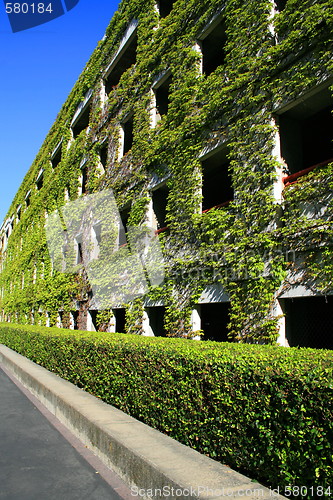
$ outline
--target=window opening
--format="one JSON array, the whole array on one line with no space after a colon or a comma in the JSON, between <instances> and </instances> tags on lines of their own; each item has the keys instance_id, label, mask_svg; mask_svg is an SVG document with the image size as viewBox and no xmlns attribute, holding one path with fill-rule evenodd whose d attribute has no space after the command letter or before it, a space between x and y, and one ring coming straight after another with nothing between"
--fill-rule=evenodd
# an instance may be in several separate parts
<instances>
[{"instance_id":1,"label":"window opening","mask_svg":"<svg viewBox=\"0 0 333 500\"><path fill-rule=\"evenodd\" d=\"M157 189L152 192L152 200L153 208L158 230L167 226L166 219L166 212L169 189L166 185L164 185Z\"/></svg>"},{"instance_id":2,"label":"window opening","mask_svg":"<svg viewBox=\"0 0 333 500\"><path fill-rule=\"evenodd\" d=\"M81 178L81 194L85 194L87 193L88 175L88 168L89 167L85 166L81 168L82 175Z\"/></svg>"},{"instance_id":3,"label":"window opening","mask_svg":"<svg viewBox=\"0 0 333 500\"><path fill-rule=\"evenodd\" d=\"M26 196L25 199L26 207L29 207L31 202L31 192L29 191Z\"/></svg>"},{"instance_id":4,"label":"window opening","mask_svg":"<svg viewBox=\"0 0 333 500\"><path fill-rule=\"evenodd\" d=\"M113 313L115 318L115 331L118 333L125 333L125 308L120 308L116 309L113 309Z\"/></svg>"},{"instance_id":5,"label":"window opening","mask_svg":"<svg viewBox=\"0 0 333 500\"><path fill-rule=\"evenodd\" d=\"M78 330L79 328L78 329L79 312L77 309L76 311L72 311L73 327L74 330Z\"/></svg>"},{"instance_id":6,"label":"window opening","mask_svg":"<svg viewBox=\"0 0 333 500\"><path fill-rule=\"evenodd\" d=\"M224 342L228 341L228 330L227 326L230 320L230 302L216 303L200 304L201 328L204 333L203 340L210 340Z\"/></svg>"},{"instance_id":7,"label":"window opening","mask_svg":"<svg viewBox=\"0 0 333 500\"><path fill-rule=\"evenodd\" d=\"M147 307L146 310L149 320L149 324L154 336L166 337L166 330L164 325L165 311L165 307L163 306L158 306L154 307Z\"/></svg>"},{"instance_id":8,"label":"window opening","mask_svg":"<svg viewBox=\"0 0 333 500\"><path fill-rule=\"evenodd\" d=\"M333 339L332 335L333 327L333 296L314 296L310 297L299 297L291 299L281 299L282 308L285 314L286 322L286 336L290 347L306 347L320 349L333 349Z\"/></svg>"},{"instance_id":9,"label":"window opening","mask_svg":"<svg viewBox=\"0 0 333 500\"><path fill-rule=\"evenodd\" d=\"M100 158L100 162L104 170L106 169L108 154L108 148L107 144L104 144L101 148L99 154Z\"/></svg>"},{"instance_id":10,"label":"window opening","mask_svg":"<svg viewBox=\"0 0 333 500\"><path fill-rule=\"evenodd\" d=\"M230 161L227 159L225 150L221 150L202 161L202 210L205 211L214 207L227 206L229 202L233 200L234 194L231 178L229 170L230 166Z\"/></svg>"},{"instance_id":11,"label":"window opening","mask_svg":"<svg viewBox=\"0 0 333 500\"><path fill-rule=\"evenodd\" d=\"M161 117L167 114L169 105L170 87L172 80L172 76L169 76L163 83L156 88L156 86L154 90L156 106L156 123L161 119Z\"/></svg>"},{"instance_id":12,"label":"window opening","mask_svg":"<svg viewBox=\"0 0 333 500\"><path fill-rule=\"evenodd\" d=\"M82 264L83 262L83 250L82 239L81 237L76 239L77 249L77 254L76 252L77 258L77 264Z\"/></svg>"},{"instance_id":13,"label":"window opening","mask_svg":"<svg viewBox=\"0 0 333 500\"><path fill-rule=\"evenodd\" d=\"M105 79L105 91L108 96L112 90L116 88L122 76L131 66L135 64L136 60L137 42L137 35L136 30L130 39L130 40L126 48L122 51L120 56L113 67L110 72Z\"/></svg>"},{"instance_id":14,"label":"window opening","mask_svg":"<svg viewBox=\"0 0 333 500\"><path fill-rule=\"evenodd\" d=\"M133 143L133 116L131 116L127 121L122 124L123 134L123 155L124 155L129 151L131 150Z\"/></svg>"},{"instance_id":15,"label":"window opening","mask_svg":"<svg viewBox=\"0 0 333 500\"><path fill-rule=\"evenodd\" d=\"M44 172L41 172L38 177L36 181L36 186L38 191L42 189L43 185L44 177Z\"/></svg>"},{"instance_id":16,"label":"window opening","mask_svg":"<svg viewBox=\"0 0 333 500\"><path fill-rule=\"evenodd\" d=\"M60 328L64 327L63 320L64 315L63 311L59 311L59 315L58 319L59 325Z\"/></svg>"},{"instance_id":17,"label":"window opening","mask_svg":"<svg viewBox=\"0 0 333 500\"><path fill-rule=\"evenodd\" d=\"M119 243L119 247L124 245L128 243L126 237L128 221L130 213L130 209L128 206L128 208L121 211L120 210L120 215L122 226L119 227L119 235L118 239Z\"/></svg>"},{"instance_id":18,"label":"window opening","mask_svg":"<svg viewBox=\"0 0 333 500\"><path fill-rule=\"evenodd\" d=\"M52 156L51 159L52 168L54 169L58 166L62 159L62 151L61 144L56 149L56 150Z\"/></svg>"},{"instance_id":19,"label":"window opening","mask_svg":"<svg viewBox=\"0 0 333 500\"><path fill-rule=\"evenodd\" d=\"M332 134L333 126L332 103L322 106L323 102L313 99L305 101L279 116L280 143L281 149L281 155L286 162L290 174L295 174L311 167L333 160L333 153Z\"/></svg>"},{"instance_id":20,"label":"window opening","mask_svg":"<svg viewBox=\"0 0 333 500\"><path fill-rule=\"evenodd\" d=\"M98 328L97 315L99 311L97 310L89 310L89 311L91 318L92 323L95 330L96 331L98 331Z\"/></svg>"},{"instance_id":21,"label":"window opening","mask_svg":"<svg viewBox=\"0 0 333 500\"><path fill-rule=\"evenodd\" d=\"M89 104L85 107L81 113L78 118L72 126L72 130L74 139L76 139L81 132L86 129L89 125L91 106L91 102L89 102Z\"/></svg>"},{"instance_id":22,"label":"window opening","mask_svg":"<svg viewBox=\"0 0 333 500\"><path fill-rule=\"evenodd\" d=\"M225 24L223 19L205 36L201 39L202 61L202 68L203 74L207 76L217 69L218 66L224 64L225 58L225 51L226 37Z\"/></svg>"},{"instance_id":23,"label":"window opening","mask_svg":"<svg viewBox=\"0 0 333 500\"><path fill-rule=\"evenodd\" d=\"M161 18L163 18L167 17L170 13L173 7L175 0L159 0L158 4L159 14Z\"/></svg>"},{"instance_id":24,"label":"window opening","mask_svg":"<svg viewBox=\"0 0 333 500\"><path fill-rule=\"evenodd\" d=\"M288 0L275 0L276 9L280 12L285 8L287 1Z\"/></svg>"}]
</instances>

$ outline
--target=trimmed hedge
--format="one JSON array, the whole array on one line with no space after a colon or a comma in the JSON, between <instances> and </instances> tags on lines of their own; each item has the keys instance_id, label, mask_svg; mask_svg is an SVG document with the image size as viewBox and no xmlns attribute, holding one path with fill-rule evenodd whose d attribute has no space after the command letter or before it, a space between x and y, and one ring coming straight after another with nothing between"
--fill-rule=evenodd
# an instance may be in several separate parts
<instances>
[{"instance_id":1,"label":"trimmed hedge","mask_svg":"<svg viewBox=\"0 0 333 500\"><path fill-rule=\"evenodd\" d=\"M181 442L274 488L291 485L327 488L331 486L333 471L332 449L333 435L332 401L333 385L333 352L324 350L285 348L274 346L190 341L181 339L149 338L135 335L90 333L51 328L26 326L1 323L0 328L0 342L89 392Z\"/></svg>"}]
</instances>

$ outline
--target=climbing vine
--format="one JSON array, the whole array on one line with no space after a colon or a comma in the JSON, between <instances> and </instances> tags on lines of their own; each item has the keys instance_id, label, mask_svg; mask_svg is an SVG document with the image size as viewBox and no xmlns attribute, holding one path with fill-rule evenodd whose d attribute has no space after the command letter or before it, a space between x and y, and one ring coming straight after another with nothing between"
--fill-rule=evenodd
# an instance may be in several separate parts
<instances>
[{"instance_id":1,"label":"climbing vine","mask_svg":"<svg viewBox=\"0 0 333 500\"><path fill-rule=\"evenodd\" d=\"M57 324L59 311L66 317L80 304L85 312L89 307L90 286L84 273L65 274L53 269L47 249L44 227L46 215L80 196L80 181L83 160L88 170L88 194L112 188L119 208L130 207L129 224L135 226L145 222L150 199L149 186L154 175L168 179L167 231L159 235L165 257L165 280L163 285L150 288L148 300L166 304L165 327L170 336L193 336L190 318L192 311L206 285L221 284L230 297L229 338L241 342L272 343L276 342L278 317L272 308L278 292L288 286L293 273L297 276L300 261L304 271L302 278L314 291L332 293L332 203L333 163L320 167L283 190L283 201L277 201L272 190L281 164L273 149L277 130L274 118L277 109L330 77L333 68L331 63L333 7L329 0L288 0L283 11L274 13L272 0L257 0L255 10L252 0L178 0L167 18L160 19L152 1L124 0L58 116L33 164L27 174L8 212L13 228L5 254L1 276L3 319L25 323ZM202 173L200 154L207 147L212 148L222 142L227 145L234 199L228 206L200 213ZM225 58L223 64L208 76L199 73L200 55L194 44L209 21L219 12L223 13L226 30ZM138 19L138 43L136 64L123 73L118 84L103 101L101 95L103 71L111 61L131 20ZM152 84L166 69L172 73L168 112L154 129L151 125ZM73 139L70 127L75 111L89 89L93 89L89 126ZM141 334L144 301L139 297L126 308L127 332ZM133 147L123 158L119 157L119 125L133 113ZM105 330L113 317L112 310L98 312L96 323L98 329ZM51 154L61 140L62 161L52 169ZM99 165L99 155L103 144L107 144L107 162L102 172ZM44 187L36 190L36 177L42 167L44 171ZM15 220L17 208L23 206L21 220ZM26 208L25 196L31 190L31 204Z\"/></svg>"}]
</instances>

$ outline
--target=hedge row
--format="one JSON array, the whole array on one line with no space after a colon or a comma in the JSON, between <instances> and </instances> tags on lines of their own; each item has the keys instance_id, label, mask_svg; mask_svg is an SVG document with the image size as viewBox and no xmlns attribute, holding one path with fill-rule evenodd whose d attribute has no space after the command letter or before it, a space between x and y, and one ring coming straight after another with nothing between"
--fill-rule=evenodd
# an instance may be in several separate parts
<instances>
[{"instance_id":1,"label":"hedge row","mask_svg":"<svg viewBox=\"0 0 333 500\"><path fill-rule=\"evenodd\" d=\"M0 328L0 342L6 345L87 391L179 441L274 488L294 485L311 487L322 486L327 488L331 485L333 472L332 450L333 434L332 402L333 382L333 352L324 350L285 348L274 346L189 341L181 339L150 338L134 335L90 333L1 323Z\"/></svg>"}]
</instances>

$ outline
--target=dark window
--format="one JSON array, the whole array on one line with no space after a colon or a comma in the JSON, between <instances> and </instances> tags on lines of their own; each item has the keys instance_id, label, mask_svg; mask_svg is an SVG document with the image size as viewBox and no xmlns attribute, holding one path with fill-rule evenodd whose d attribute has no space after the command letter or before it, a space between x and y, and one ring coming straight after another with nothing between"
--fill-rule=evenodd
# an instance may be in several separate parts
<instances>
[{"instance_id":1,"label":"dark window","mask_svg":"<svg viewBox=\"0 0 333 500\"><path fill-rule=\"evenodd\" d=\"M305 120L302 127L302 138L304 146L304 166L306 167L333 158L333 145L332 141L333 137L333 122L332 107L328 107L316 113Z\"/></svg>"},{"instance_id":2,"label":"dark window","mask_svg":"<svg viewBox=\"0 0 333 500\"><path fill-rule=\"evenodd\" d=\"M204 37L201 41L202 58L202 62L203 74L210 75L219 66L223 64L225 59L225 49L226 37L224 21L220 21L218 25Z\"/></svg>"},{"instance_id":3,"label":"dark window","mask_svg":"<svg viewBox=\"0 0 333 500\"><path fill-rule=\"evenodd\" d=\"M82 264L83 260L83 256L82 243L83 242L79 241L77 243L77 264Z\"/></svg>"},{"instance_id":4,"label":"dark window","mask_svg":"<svg viewBox=\"0 0 333 500\"><path fill-rule=\"evenodd\" d=\"M156 218L158 229L166 227L167 223L166 222L166 212L167 202L169 191L168 187L165 185L152 192L152 198L153 210Z\"/></svg>"},{"instance_id":5,"label":"dark window","mask_svg":"<svg viewBox=\"0 0 333 500\"><path fill-rule=\"evenodd\" d=\"M216 303L202 304L200 305L201 327L204 333L203 340L209 340L225 342L228 341L228 330L227 326L230 320L230 302L224 302L222 303Z\"/></svg>"},{"instance_id":6,"label":"dark window","mask_svg":"<svg viewBox=\"0 0 333 500\"><path fill-rule=\"evenodd\" d=\"M30 193L26 196L25 200L26 204L26 207L29 207L31 199L31 195Z\"/></svg>"},{"instance_id":7,"label":"dark window","mask_svg":"<svg viewBox=\"0 0 333 500\"><path fill-rule=\"evenodd\" d=\"M163 115L167 114L168 110L169 102L170 86L172 82L172 78L170 75L163 83L154 90L155 95L156 105L157 120L159 120Z\"/></svg>"},{"instance_id":8,"label":"dark window","mask_svg":"<svg viewBox=\"0 0 333 500\"><path fill-rule=\"evenodd\" d=\"M130 39L125 49L122 53L107 77L105 79L105 91L108 95L113 89L117 87L121 77L136 61L137 41L137 36L136 32Z\"/></svg>"},{"instance_id":9,"label":"dark window","mask_svg":"<svg viewBox=\"0 0 333 500\"><path fill-rule=\"evenodd\" d=\"M333 158L333 150L332 137L333 126L332 105L323 108L323 109L314 111L313 107L305 102L302 106L298 106L291 110L281 115L279 121L281 148L281 155L287 163L289 170L291 174L315 165Z\"/></svg>"},{"instance_id":10,"label":"dark window","mask_svg":"<svg viewBox=\"0 0 333 500\"><path fill-rule=\"evenodd\" d=\"M99 155L100 157L100 162L102 165L104 169L106 169L108 153L108 149L107 144L106 144L101 147Z\"/></svg>"},{"instance_id":11,"label":"dark window","mask_svg":"<svg viewBox=\"0 0 333 500\"><path fill-rule=\"evenodd\" d=\"M286 335L288 342L291 347L305 347L321 349L333 349L333 296L325 297L301 297L281 300L283 309L286 316Z\"/></svg>"},{"instance_id":12,"label":"dark window","mask_svg":"<svg viewBox=\"0 0 333 500\"><path fill-rule=\"evenodd\" d=\"M17 209L17 221L20 221L21 217L21 207Z\"/></svg>"},{"instance_id":13,"label":"dark window","mask_svg":"<svg viewBox=\"0 0 333 500\"><path fill-rule=\"evenodd\" d=\"M92 323L96 331L98 331L98 328L97 315L99 311L97 310L89 310L90 315L91 317Z\"/></svg>"},{"instance_id":14,"label":"dark window","mask_svg":"<svg viewBox=\"0 0 333 500\"><path fill-rule=\"evenodd\" d=\"M84 130L89 126L90 114L91 108L91 104L89 103L83 110L80 114L78 118L73 125L72 128L74 138L75 138Z\"/></svg>"},{"instance_id":15,"label":"dark window","mask_svg":"<svg viewBox=\"0 0 333 500\"><path fill-rule=\"evenodd\" d=\"M127 121L122 124L123 132L123 155L124 155L129 151L131 150L133 143L133 116L131 116Z\"/></svg>"},{"instance_id":16,"label":"dark window","mask_svg":"<svg viewBox=\"0 0 333 500\"><path fill-rule=\"evenodd\" d=\"M164 324L165 311L165 307L163 306L158 306L154 307L147 307L146 310L149 320L149 324L155 336L159 336L164 337L166 336L166 332Z\"/></svg>"},{"instance_id":17,"label":"dark window","mask_svg":"<svg viewBox=\"0 0 333 500\"><path fill-rule=\"evenodd\" d=\"M56 168L59 163L61 162L62 156L62 151L61 146L60 146L52 157L51 159L51 163L53 168Z\"/></svg>"},{"instance_id":18,"label":"dark window","mask_svg":"<svg viewBox=\"0 0 333 500\"><path fill-rule=\"evenodd\" d=\"M78 330L79 311L77 309L76 311L72 311L73 325L74 330Z\"/></svg>"},{"instance_id":19,"label":"dark window","mask_svg":"<svg viewBox=\"0 0 333 500\"><path fill-rule=\"evenodd\" d=\"M115 318L115 329L117 333L125 333L125 325L126 321L125 312L125 308L120 308L118 309L113 309L113 313Z\"/></svg>"},{"instance_id":20,"label":"dark window","mask_svg":"<svg viewBox=\"0 0 333 500\"><path fill-rule=\"evenodd\" d=\"M122 227L119 228L119 246L125 245L127 242L126 236L128 221L130 212L130 208L128 208L121 211L120 212L120 216L122 224Z\"/></svg>"},{"instance_id":21,"label":"dark window","mask_svg":"<svg viewBox=\"0 0 333 500\"><path fill-rule=\"evenodd\" d=\"M163 18L169 15L173 7L174 1L176 0L159 0L158 4L160 17Z\"/></svg>"},{"instance_id":22,"label":"dark window","mask_svg":"<svg viewBox=\"0 0 333 500\"><path fill-rule=\"evenodd\" d=\"M41 190L43 186L44 176L43 171L39 176L36 182L36 184L37 190Z\"/></svg>"},{"instance_id":23,"label":"dark window","mask_svg":"<svg viewBox=\"0 0 333 500\"><path fill-rule=\"evenodd\" d=\"M81 190L82 194L86 194L87 193L88 175L88 171L87 167L84 167L80 170L82 171L81 186Z\"/></svg>"},{"instance_id":24,"label":"dark window","mask_svg":"<svg viewBox=\"0 0 333 500\"><path fill-rule=\"evenodd\" d=\"M287 2L287 1L288 0L275 0L276 8L280 13L285 7Z\"/></svg>"},{"instance_id":25,"label":"dark window","mask_svg":"<svg viewBox=\"0 0 333 500\"><path fill-rule=\"evenodd\" d=\"M214 154L208 158L202 161L202 194L203 198L202 203L202 211L221 205L226 204L232 200L233 200L234 194L229 169L230 163L226 156L226 151L224 150Z\"/></svg>"}]
</instances>

